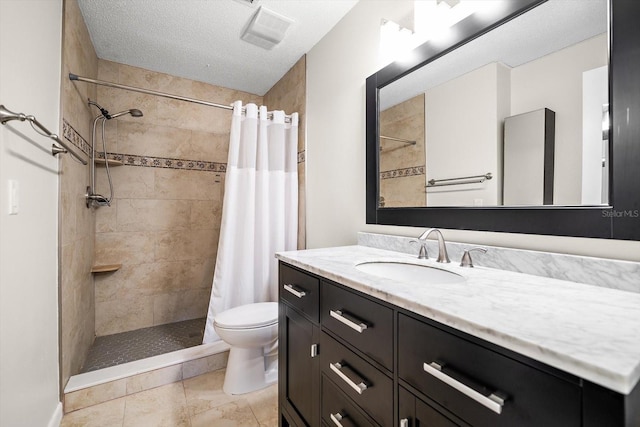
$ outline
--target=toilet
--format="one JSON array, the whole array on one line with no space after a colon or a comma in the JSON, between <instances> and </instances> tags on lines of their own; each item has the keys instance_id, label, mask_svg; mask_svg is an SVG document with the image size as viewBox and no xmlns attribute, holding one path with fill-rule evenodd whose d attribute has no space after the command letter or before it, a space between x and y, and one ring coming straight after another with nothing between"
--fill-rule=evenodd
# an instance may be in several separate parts
<instances>
[{"instance_id":1,"label":"toilet","mask_svg":"<svg viewBox=\"0 0 640 427\"><path fill-rule=\"evenodd\" d=\"M224 380L223 391L228 394L243 394L263 388L277 381L278 308L278 302L264 302L243 305L225 311L215 316L214 321L214 328L219 337L231 346Z\"/></svg>"}]
</instances>

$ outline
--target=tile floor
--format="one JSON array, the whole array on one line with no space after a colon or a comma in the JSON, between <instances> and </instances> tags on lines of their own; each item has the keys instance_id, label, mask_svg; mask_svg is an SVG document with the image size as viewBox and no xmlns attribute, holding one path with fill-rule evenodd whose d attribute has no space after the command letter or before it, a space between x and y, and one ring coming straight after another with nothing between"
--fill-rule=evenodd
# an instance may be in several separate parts
<instances>
[{"instance_id":1,"label":"tile floor","mask_svg":"<svg viewBox=\"0 0 640 427\"><path fill-rule=\"evenodd\" d=\"M66 414L62 419L61 427L207 427L276 427L278 423L277 406L277 383L265 389L239 396L228 396L222 390L225 370L218 370L195 377L113 400Z\"/></svg>"},{"instance_id":2,"label":"tile floor","mask_svg":"<svg viewBox=\"0 0 640 427\"><path fill-rule=\"evenodd\" d=\"M172 323L109 335L97 337L90 348L81 373L92 371L170 352L200 345L202 342L206 318L196 319Z\"/></svg>"}]
</instances>

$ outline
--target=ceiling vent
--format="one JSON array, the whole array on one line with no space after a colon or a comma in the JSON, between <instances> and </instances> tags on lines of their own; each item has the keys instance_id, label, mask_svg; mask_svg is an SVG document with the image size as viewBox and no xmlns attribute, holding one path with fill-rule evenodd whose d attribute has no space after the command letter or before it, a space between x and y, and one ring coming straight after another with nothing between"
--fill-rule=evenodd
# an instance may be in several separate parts
<instances>
[{"instance_id":1,"label":"ceiling vent","mask_svg":"<svg viewBox=\"0 0 640 427\"><path fill-rule=\"evenodd\" d=\"M271 49L281 42L284 38L288 29L294 21L293 20L268 9L261 5L254 15L240 38L244 40L265 49Z\"/></svg>"}]
</instances>

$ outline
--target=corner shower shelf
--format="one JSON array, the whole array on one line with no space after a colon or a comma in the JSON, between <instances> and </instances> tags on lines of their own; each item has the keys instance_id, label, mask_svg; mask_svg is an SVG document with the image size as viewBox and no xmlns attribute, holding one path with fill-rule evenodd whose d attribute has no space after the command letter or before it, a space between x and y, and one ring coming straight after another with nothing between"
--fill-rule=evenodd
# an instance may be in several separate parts
<instances>
[{"instance_id":1,"label":"corner shower shelf","mask_svg":"<svg viewBox=\"0 0 640 427\"><path fill-rule=\"evenodd\" d=\"M109 167L110 166L119 166L123 165L123 162L119 160L109 159L108 160ZM96 159L95 159L94 163L99 166L105 165L107 162L105 159L100 158Z\"/></svg>"},{"instance_id":2,"label":"corner shower shelf","mask_svg":"<svg viewBox=\"0 0 640 427\"><path fill-rule=\"evenodd\" d=\"M109 265L94 265L91 270L91 273L101 273L114 272L118 270L122 267L122 264L111 264Z\"/></svg>"}]
</instances>

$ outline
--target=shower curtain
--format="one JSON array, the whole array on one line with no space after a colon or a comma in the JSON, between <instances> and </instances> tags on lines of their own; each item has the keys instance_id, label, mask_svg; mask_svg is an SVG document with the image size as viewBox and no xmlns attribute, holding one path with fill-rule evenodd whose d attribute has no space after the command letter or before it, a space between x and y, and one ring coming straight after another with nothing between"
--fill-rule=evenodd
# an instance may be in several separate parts
<instances>
[{"instance_id":1,"label":"shower curtain","mask_svg":"<svg viewBox=\"0 0 640 427\"><path fill-rule=\"evenodd\" d=\"M212 325L215 315L230 308L254 302L277 301L277 261L273 255L278 251L297 249L298 194L297 173L297 153L298 113L291 114L291 123L285 123L284 111L274 111L271 119L267 117L267 107L246 104L246 114L242 113L242 101L235 101L233 110L220 235L212 289L203 343L213 342L219 339Z\"/></svg>"}]
</instances>

